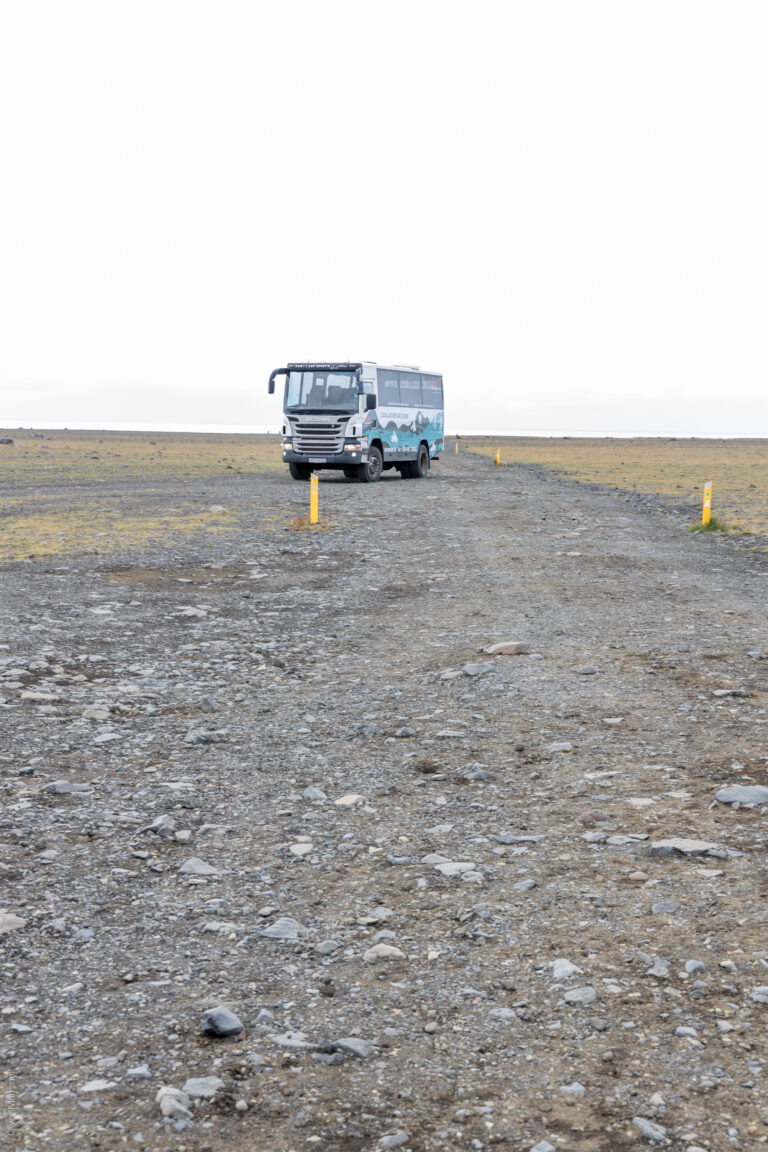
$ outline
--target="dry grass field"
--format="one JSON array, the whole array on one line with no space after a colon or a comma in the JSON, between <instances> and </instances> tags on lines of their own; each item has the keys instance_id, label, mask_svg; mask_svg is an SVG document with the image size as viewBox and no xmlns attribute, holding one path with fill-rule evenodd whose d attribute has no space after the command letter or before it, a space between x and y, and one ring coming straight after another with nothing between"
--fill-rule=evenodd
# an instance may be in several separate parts
<instances>
[{"instance_id":1,"label":"dry grass field","mask_svg":"<svg viewBox=\"0 0 768 1152\"><path fill-rule=\"evenodd\" d=\"M713 512L730 527L747 533L768 534L768 440L719 440L652 438L619 439L611 438L501 438L481 437L461 439L462 449L492 456L500 449L502 464L521 463L544 467L573 476L580 481L665 497L690 511L691 524L700 518L703 486L708 480L713 482Z\"/></svg>"},{"instance_id":2,"label":"dry grass field","mask_svg":"<svg viewBox=\"0 0 768 1152\"><path fill-rule=\"evenodd\" d=\"M228 475L260 473L281 466L279 437L258 435L2 430L0 436L13 438L13 445L0 445L0 562L45 556L64 556L90 552L104 553L202 534L214 536L228 530L233 518L220 493ZM184 490L184 480L216 480L216 490L208 502ZM152 483L164 485L153 499Z\"/></svg>"},{"instance_id":3,"label":"dry grass field","mask_svg":"<svg viewBox=\"0 0 768 1152\"><path fill-rule=\"evenodd\" d=\"M0 456L0 485L36 487L81 481L98 483L130 478L178 478L225 474L229 470L250 473L261 472L281 465L279 436L149 432L0 430L0 436L13 438L12 450L6 446Z\"/></svg>"}]
</instances>

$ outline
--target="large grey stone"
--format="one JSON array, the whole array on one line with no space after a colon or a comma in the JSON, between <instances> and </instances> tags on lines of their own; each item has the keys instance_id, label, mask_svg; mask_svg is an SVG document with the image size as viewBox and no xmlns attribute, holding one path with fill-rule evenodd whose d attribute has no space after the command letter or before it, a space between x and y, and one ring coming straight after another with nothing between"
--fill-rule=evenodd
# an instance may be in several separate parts
<instances>
[{"instance_id":1,"label":"large grey stone","mask_svg":"<svg viewBox=\"0 0 768 1152\"><path fill-rule=\"evenodd\" d=\"M660 1141L664 1139L666 1135L666 1128L661 1125L642 1117L637 1116L633 1118L632 1122L640 1131L645 1138L651 1141Z\"/></svg>"},{"instance_id":2,"label":"large grey stone","mask_svg":"<svg viewBox=\"0 0 768 1152\"><path fill-rule=\"evenodd\" d=\"M215 876L219 874L216 868L199 858L193 857L184 862L178 871L182 874L196 876Z\"/></svg>"},{"instance_id":3,"label":"large grey stone","mask_svg":"<svg viewBox=\"0 0 768 1152\"><path fill-rule=\"evenodd\" d=\"M191 1078L186 1081L183 1087L183 1092L190 1097L211 1098L224 1087L224 1081L215 1076L210 1076L206 1077Z\"/></svg>"},{"instance_id":4,"label":"large grey stone","mask_svg":"<svg viewBox=\"0 0 768 1152\"><path fill-rule=\"evenodd\" d=\"M558 958L551 962L551 966L553 970L553 977L555 981L560 981L582 973L582 970L566 958Z\"/></svg>"},{"instance_id":5,"label":"large grey stone","mask_svg":"<svg viewBox=\"0 0 768 1152\"><path fill-rule=\"evenodd\" d=\"M768 787L761 785L731 785L719 790L716 795L716 800L721 803L728 804L738 804L746 806L753 806L763 804L768 804Z\"/></svg>"},{"instance_id":6,"label":"large grey stone","mask_svg":"<svg viewBox=\"0 0 768 1152\"><path fill-rule=\"evenodd\" d=\"M184 1120L191 1119L190 1102L189 1097L179 1089L169 1086L162 1086L158 1091L155 1098L161 1109L163 1116L176 1120Z\"/></svg>"},{"instance_id":7,"label":"large grey stone","mask_svg":"<svg viewBox=\"0 0 768 1152\"><path fill-rule=\"evenodd\" d=\"M11 913L4 912L0 912L0 936L22 928L26 926L26 920Z\"/></svg>"},{"instance_id":8,"label":"large grey stone","mask_svg":"<svg viewBox=\"0 0 768 1152\"><path fill-rule=\"evenodd\" d=\"M367 1058L375 1051L376 1047L375 1043L367 1040L355 1037L345 1037L333 1042L336 1049L361 1058Z\"/></svg>"},{"instance_id":9,"label":"large grey stone","mask_svg":"<svg viewBox=\"0 0 768 1152\"><path fill-rule=\"evenodd\" d=\"M70 782L66 780L56 780L44 786L42 791L49 792L59 795L90 795L92 790L87 784Z\"/></svg>"},{"instance_id":10,"label":"large grey stone","mask_svg":"<svg viewBox=\"0 0 768 1152\"><path fill-rule=\"evenodd\" d=\"M203 1033L207 1035L226 1037L234 1035L238 1035L244 1031L243 1025L237 1016L225 1007L219 1006L205 1012L203 1017L202 1028Z\"/></svg>"},{"instance_id":11,"label":"large grey stone","mask_svg":"<svg viewBox=\"0 0 768 1152\"><path fill-rule=\"evenodd\" d=\"M306 934L305 931L295 919L288 917L281 917L271 925L266 928L259 931L259 935L271 939L293 941L298 940Z\"/></svg>"},{"instance_id":12,"label":"large grey stone","mask_svg":"<svg viewBox=\"0 0 768 1152\"><path fill-rule=\"evenodd\" d=\"M596 998L596 993L594 988L590 986L584 986L567 991L564 995L565 1002L571 1005L584 1006L594 1002Z\"/></svg>"},{"instance_id":13,"label":"large grey stone","mask_svg":"<svg viewBox=\"0 0 768 1152\"><path fill-rule=\"evenodd\" d=\"M496 643L483 649L484 653L488 655L525 655L530 654L531 648L529 644L522 642L509 640Z\"/></svg>"},{"instance_id":14,"label":"large grey stone","mask_svg":"<svg viewBox=\"0 0 768 1152\"><path fill-rule=\"evenodd\" d=\"M717 845L706 841L675 837L650 843L650 856L670 857L677 853L688 856L704 855L712 851L717 851Z\"/></svg>"}]
</instances>

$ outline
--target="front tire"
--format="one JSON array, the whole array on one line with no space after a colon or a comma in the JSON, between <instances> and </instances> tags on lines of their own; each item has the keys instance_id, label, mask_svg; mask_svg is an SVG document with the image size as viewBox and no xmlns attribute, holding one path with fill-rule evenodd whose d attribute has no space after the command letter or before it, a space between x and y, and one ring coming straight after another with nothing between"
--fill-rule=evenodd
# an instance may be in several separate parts
<instances>
[{"instance_id":1,"label":"front tire","mask_svg":"<svg viewBox=\"0 0 768 1152\"><path fill-rule=\"evenodd\" d=\"M292 478L298 481L309 481L311 473L311 467L307 464L293 462L289 462L289 471Z\"/></svg>"},{"instance_id":2,"label":"front tire","mask_svg":"<svg viewBox=\"0 0 768 1152\"><path fill-rule=\"evenodd\" d=\"M368 458L367 462L357 467L357 476L358 480L364 483L375 483L380 479L383 469L383 459L381 451L375 445L368 448Z\"/></svg>"}]
</instances>

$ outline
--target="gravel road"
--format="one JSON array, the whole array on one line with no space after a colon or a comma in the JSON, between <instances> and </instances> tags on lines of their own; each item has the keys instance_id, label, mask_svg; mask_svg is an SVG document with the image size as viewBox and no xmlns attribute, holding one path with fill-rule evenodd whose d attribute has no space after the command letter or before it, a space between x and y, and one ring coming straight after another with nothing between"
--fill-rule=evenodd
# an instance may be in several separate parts
<instances>
[{"instance_id":1,"label":"gravel road","mask_svg":"<svg viewBox=\"0 0 768 1152\"><path fill-rule=\"evenodd\" d=\"M507 1149L612 1152L638 1148L753 1150L768 1144L768 949L765 850L768 801L766 557L711 537L693 537L649 499L618 496L525 468L495 468L482 458L445 456L423 483L387 477L375 487L321 479L322 532L286 527L306 506L309 490L280 473L183 482L156 478L113 486L114 496L154 507L189 493L234 511L237 528L217 541L0 567L0 880L0 1146L15 1149L249 1150L355 1152ZM504 656L483 651L504 641L523 650Z\"/></svg>"}]
</instances>

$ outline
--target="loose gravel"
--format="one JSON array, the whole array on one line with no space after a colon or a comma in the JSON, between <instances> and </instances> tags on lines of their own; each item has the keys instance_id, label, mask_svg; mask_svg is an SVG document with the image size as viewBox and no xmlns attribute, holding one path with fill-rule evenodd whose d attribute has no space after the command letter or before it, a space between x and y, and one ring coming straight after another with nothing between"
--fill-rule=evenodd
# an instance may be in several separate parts
<instances>
[{"instance_id":1,"label":"loose gravel","mask_svg":"<svg viewBox=\"0 0 768 1152\"><path fill-rule=\"evenodd\" d=\"M640 1147L748 1151L768 1144L765 1031L768 1008L765 841L768 786L766 556L688 533L646 499L611 495L529 468L495 468L482 458L444 458L424 483L387 478L373 488L322 477L323 531L285 527L305 510L309 490L279 474L184 481L184 487L235 513L240 530L210 541L0 568L0 880L0 1130L9 1149L244 1149L432 1152L438 1149L611 1152ZM180 480L127 481L132 499L155 509L181 494Z\"/></svg>"}]
</instances>

